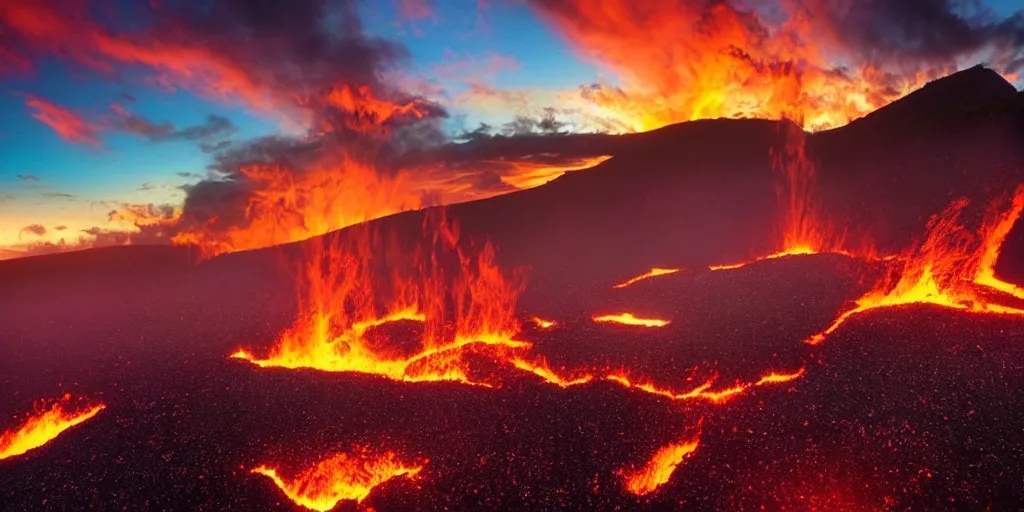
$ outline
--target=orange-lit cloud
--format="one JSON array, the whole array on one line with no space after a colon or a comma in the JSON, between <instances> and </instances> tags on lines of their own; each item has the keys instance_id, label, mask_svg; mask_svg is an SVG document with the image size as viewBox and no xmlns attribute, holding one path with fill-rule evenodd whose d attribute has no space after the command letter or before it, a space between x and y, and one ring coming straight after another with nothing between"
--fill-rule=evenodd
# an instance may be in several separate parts
<instances>
[{"instance_id":1,"label":"orange-lit cloud","mask_svg":"<svg viewBox=\"0 0 1024 512\"><path fill-rule=\"evenodd\" d=\"M63 139L69 142L80 144L97 145L101 144L98 137L99 127L88 122L71 110L34 95L26 95L25 106L31 109L30 115L50 127Z\"/></svg>"}]
</instances>

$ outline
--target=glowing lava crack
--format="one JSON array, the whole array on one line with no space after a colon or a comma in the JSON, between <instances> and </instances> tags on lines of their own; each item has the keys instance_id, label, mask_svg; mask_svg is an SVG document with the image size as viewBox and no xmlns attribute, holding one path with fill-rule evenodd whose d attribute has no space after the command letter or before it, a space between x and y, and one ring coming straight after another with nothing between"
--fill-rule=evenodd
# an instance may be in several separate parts
<instances>
[{"instance_id":1,"label":"glowing lava crack","mask_svg":"<svg viewBox=\"0 0 1024 512\"><path fill-rule=\"evenodd\" d=\"M68 429L86 421L93 417L106 407L102 404L96 404L76 411L68 410L71 398L70 394L65 394L60 400L54 401L47 407L46 400L37 402L34 413L29 415L27 421L17 429L7 431L0 435L0 460L23 454L30 450L40 447L52 440Z\"/></svg>"},{"instance_id":2,"label":"glowing lava crack","mask_svg":"<svg viewBox=\"0 0 1024 512\"><path fill-rule=\"evenodd\" d=\"M643 280L655 277L673 274L678 272L682 269L676 268L669 269L663 268L654 268L647 272L616 285L612 288L619 289L624 288Z\"/></svg>"},{"instance_id":3,"label":"glowing lava crack","mask_svg":"<svg viewBox=\"0 0 1024 512\"><path fill-rule=\"evenodd\" d=\"M266 466L260 466L253 469L252 473L267 476L294 503L313 510L324 512L331 510L342 500L353 500L359 503L366 498L374 488L394 478L402 476L414 477L422 470L426 462L415 464L403 463L394 452L387 452L379 456L371 456L365 450L352 455L341 453L322 461L292 478L285 478L279 475L277 470Z\"/></svg>"}]
</instances>

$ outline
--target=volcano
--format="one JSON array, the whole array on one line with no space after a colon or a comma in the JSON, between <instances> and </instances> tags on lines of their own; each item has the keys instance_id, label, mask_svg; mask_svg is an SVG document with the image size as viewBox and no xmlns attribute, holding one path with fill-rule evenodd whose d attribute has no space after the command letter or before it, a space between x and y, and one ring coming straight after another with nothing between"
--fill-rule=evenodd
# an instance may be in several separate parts
<instances>
[{"instance_id":1,"label":"volcano","mask_svg":"<svg viewBox=\"0 0 1024 512\"><path fill-rule=\"evenodd\" d=\"M0 509L7 510L689 510L935 510L1018 509L1024 501L1024 319L1024 188L1024 97L995 72L977 66L939 80L844 127L807 134L788 121L729 119L693 121L632 135L552 135L475 141L436 150L444 155L527 147L612 155L610 160L531 189L449 206L400 213L299 242L199 259L186 245L112 247L0 261L0 433L0 448L26 431L42 437L0 461ZM787 245L791 231L813 239L799 252Z\"/></svg>"}]
</instances>

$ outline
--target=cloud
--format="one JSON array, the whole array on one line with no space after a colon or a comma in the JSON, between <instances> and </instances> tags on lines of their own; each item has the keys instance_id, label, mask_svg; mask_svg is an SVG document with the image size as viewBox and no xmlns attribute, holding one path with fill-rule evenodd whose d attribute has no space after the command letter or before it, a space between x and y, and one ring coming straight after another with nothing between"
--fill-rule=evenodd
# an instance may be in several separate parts
<instances>
[{"instance_id":1,"label":"cloud","mask_svg":"<svg viewBox=\"0 0 1024 512\"><path fill-rule=\"evenodd\" d=\"M68 200L77 198L77 196L72 194L67 193L55 192L43 192L42 196L49 198L58 199L68 199Z\"/></svg>"},{"instance_id":2,"label":"cloud","mask_svg":"<svg viewBox=\"0 0 1024 512\"><path fill-rule=\"evenodd\" d=\"M47 230L43 225L39 224L31 224L22 228L19 232L19 239L24 235L30 235L38 237L46 236Z\"/></svg>"},{"instance_id":3,"label":"cloud","mask_svg":"<svg viewBox=\"0 0 1024 512\"><path fill-rule=\"evenodd\" d=\"M568 40L581 55L617 76L620 87L599 83L584 90L595 111L635 130L647 130L675 122L716 117L787 117L802 120L809 129L839 125L879 108L931 80L980 61L1009 76L1020 71L1024 58L1024 13L1000 20L975 1L923 0L769 0L754 2L743 0L684 0L636 3L625 0L528 0L537 13Z\"/></svg>"},{"instance_id":4,"label":"cloud","mask_svg":"<svg viewBox=\"0 0 1024 512\"><path fill-rule=\"evenodd\" d=\"M38 176L31 174L16 174L16 178L22 181L31 182L39 182L42 180Z\"/></svg>"},{"instance_id":5,"label":"cloud","mask_svg":"<svg viewBox=\"0 0 1024 512\"><path fill-rule=\"evenodd\" d=\"M201 144L216 144L221 143L222 139L230 136L238 130L229 119L216 115L208 115L203 124L178 129L170 122L157 123L132 113L117 102L109 106L114 115L110 123L113 128L137 135L155 142L182 140L191 141L201 141Z\"/></svg>"},{"instance_id":6,"label":"cloud","mask_svg":"<svg viewBox=\"0 0 1024 512\"><path fill-rule=\"evenodd\" d=\"M101 143L98 138L99 127L85 120L73 111L50 102L37 96L30 94L26 96L25 105L31 110L30 115L34 118L47 125L63 139L69 142L97 146Z\"/></svg>"},{"instance_id":7,"label":"cloud","mask_svg":"<svg viewBox=\"0 0 1024 512\"><path fill-rule=\"evenodd\" d=\"M61 225L56 225L58 226L54 226L53 229L55 231L63 231L67 229L67 226Z\"/></svg>"},{"instance_id":8,"label":"cloud","mask_svg":"<svg viewBox=\"0 0 1024 512\"><path fill-rule=\"evenodd\" d=\"M432 0L398 0L398 12L400 21L414 21L432 18L436 16L433 5Z\"/></svg>"}]
</instances>

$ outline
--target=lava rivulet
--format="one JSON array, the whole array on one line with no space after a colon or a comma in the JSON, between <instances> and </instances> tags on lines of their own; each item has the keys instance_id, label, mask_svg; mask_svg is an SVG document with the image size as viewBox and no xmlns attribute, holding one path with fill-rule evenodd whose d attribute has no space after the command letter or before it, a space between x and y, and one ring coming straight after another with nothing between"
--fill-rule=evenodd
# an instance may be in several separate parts
<instances>
[{"instance_id":1,"label":"lava rivulet","mask_svg":"<svg viewBox=\"0 0 1024 512\"><path fill-rule=\"evenodd\" d=\"M360 502L367 497L374 488L394 478L402 476L415 477L423 468L426 462L416 463L403 462L395 452L386 452L380 455L373 455L364 450L353 454L340 453L322 461L292 478L286 478L279 475L276 469L265 466L259 466L253 469L252 473L267 476L292 501L298 505L314 510L324 512L331 510L342 500L352 500Z\"/></svg>"},{"instance_id":2,"label":"lava rivulet","mask_svg":"<svg viewBox=\"0 0 1024 512\"><path fill-rule=\"evenodd\" d=\"M751 388L769 384L783 383L792 381L803 376L805 369L802 368L796 372L790 373L780 373L772 372L765 375L756 382L738 383L730 387L717 390L711 390L715 379L709 379L701 384L685 392L679 392L658 386L648 381L635 380L620 372L607 375L605 379L627 388L637 390L675 400L705 400L715 403L722 403L742 393Z\"/></svg>"},{"instance_id":3,"label":"lava rivulet","mask_svg":"<svg viewBox=\"0 0 1024 512\"><path fill-rule=\"evenodd\" d=\"M630 493L640 496L649 494L662 485L668 482L675 470L683 461L685 457L695 452L699 444L699 437L687 441L671 443L658 449L651 458L642 466L633 470L624 469L619 472L623 476L625 487Z\"/></svg>"},{"instance_id":4,"label":"lava rivulet","mask_svg":"<svg viewBox=\"0 0 1024 512\"><path fill-rule=\"evenodd\" d=\"M641 318L637 317L631 313L628 312L624 313L592 316L592 320L599 323L615 323L634 326L657 327L662 327L667 325L671 322L667 320L657 319Z\"/></svg>"},{"instance_id":5,"label":"lava rivulet","mask_svg":"<svg viewBox=\"0 0 1024 512\"><path fill-rule=\"evenodd\" d=\"M263 367L270 366L370 373L401 381L429 381L444 380L480 384L468 378L461 350L470 346L481 346L498 351L529 347L528 343L512 339L520 329L514 314L521 284L504 276L496 264L494 247L488 242L474 252L460 243L458 226L445 219L443 212L439 215L427 214L424 227L429 239L420 245L411 273L404 275L395 269L379 270L390 262L375 261L374 254L403 254L398 249L381 251L381 238L364 225L350 231L351 237L346 243L311 244L299 277L300 311L297 321L282 333L266 358L259 358L243 349L232 355ZM414 322L422 327L419 346L413 351L398 352L377 347L367 335L370 330L401 321ZM381 290L381 283L390 283L392 290Z\"/></svg>"},{"instance_id":6,"label":"lava rivulet","mask_svg":"<svg viewBox=\"0 0 1024 512\"><path fill-rule=\"evenodd\" d=\"M93 417L106 407L102 404L97 404L74 410L70 408L71 394L65 394L62 398L47 405L47 401L38 402L35 407L35 412L29 415L24 424L19 427L0 434L0 460L23 454L30 450L42 446L56 437L66 430Z\"/></svg>"},{"instance_id":7,"label":"lava rivulet","mask_svg":"<svg viewBox=\"0 0 1024 512\"><path fill-rule=\"evenodd\" d=\"M1024 315L1024 309L993 302L982 290L989 289L1013 293L1017 288L1013 285L997 279L993 268L1003 242L1024 207L1024 186L1017 189L1008 209L1000 208L1002 201L989 206L979 233L973 233L961 223L961 214L968 203L966 199L958 200L928 221L926 239L899 259L893 260L888 272L869 292L854 301L854 307L840 314L829 327L805 340L811 344L819 343L852 316L863 311L906 304L932 304L974 312Z\"/></svg>"},{"instance_id":8,"label":"lava rivulet","mask_svg":"<svg viewBox=\"0 0 1024 512\"><path fill-rule=\"evenodd\" d=\"M533 362L517 357L511 360L512 364L518 369L532 373L542 378L546 382L564 388L576 385L584 384L592 381L595 377L590 374L581 374L580 376L573 378L562 377L552 370L546 360L542 359Z\"/></svg>"},{"instance_id":9,"label":"lava rivulet","mask_svg":"<svg viewBox=\"0 0 1024 512\"><path fill-rule=\"evenodd\" d=\"M672 274L680 271L682 269L674 268L670 269L662 268L653 268L649 271L612 287L618 289L624 288L642 280L654 277Z\"/></svg>"}]
</instances>

